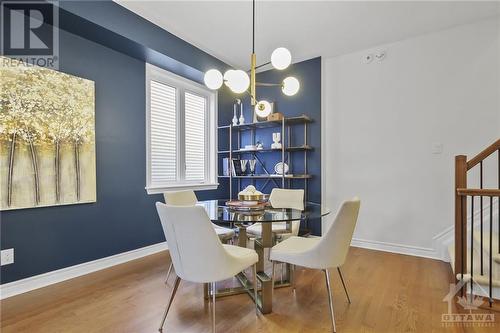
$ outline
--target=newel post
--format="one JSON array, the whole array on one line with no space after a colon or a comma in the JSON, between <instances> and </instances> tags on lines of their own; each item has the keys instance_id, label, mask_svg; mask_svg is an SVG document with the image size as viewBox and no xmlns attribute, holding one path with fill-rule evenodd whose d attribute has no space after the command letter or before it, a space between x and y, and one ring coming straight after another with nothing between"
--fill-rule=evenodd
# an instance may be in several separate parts
<instances>
[{"instance_id":1,"label":"newel post","mask_svg":"<svg viewBox=\"0 0 500 333\"><path fill-rule=\"evenodd\" d=\"M454 249L455 253L455 262L454 266L456 275L463 273L465 274L467 269L466 264L467 263L466 256L467 243L466 238L467 231L466 216L466 201L465 197L459 196L457 192L457 188L467 188L467 157L464 155L455 156L455 245Z\"/></svg>"}]
</instances>

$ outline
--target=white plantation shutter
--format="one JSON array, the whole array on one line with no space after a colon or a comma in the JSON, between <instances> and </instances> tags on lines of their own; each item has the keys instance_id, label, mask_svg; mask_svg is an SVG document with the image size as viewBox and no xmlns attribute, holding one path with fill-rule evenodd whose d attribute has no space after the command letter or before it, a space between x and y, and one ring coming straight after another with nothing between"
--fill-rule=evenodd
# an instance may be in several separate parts
<instances>
[{"instance_id":1,"label":"white plantation shutter","mask_svg":"<svg viewBox=\"0 0 500 333\"><path fill-rule=\"evenodd\" d=\"M184 98L185 112L185 179L189 181L205 181L205 171L207 162L205 154L206 146L206 110L207 102L206 98L193 94L189 92L185 92Z\"/></svg>"},{"instance_id":2,"label":"white plantation shutter","mask_svg":"<svg viewBox=\"0 0 500 333\"><path fill-rule=\"evenodd\" d=\"M177 180L177 125L176 88L164 84L156 81L150 81L150 168L151 182L157 184L167 183Z\"/></svg>"},{"instance_id":3,"label":"white plantation shutter","mask_svg":"<svg viewBox=\"0 0 500 333\"><path fill-rule=\"evenodd\" d=\"M149 194L160 193L171 190L189 190L217 189L217 95L202 85L146 63L146 103L147 135L146 139L147 151L147 168L146 189Z\"/></svg>"}]
</instances>

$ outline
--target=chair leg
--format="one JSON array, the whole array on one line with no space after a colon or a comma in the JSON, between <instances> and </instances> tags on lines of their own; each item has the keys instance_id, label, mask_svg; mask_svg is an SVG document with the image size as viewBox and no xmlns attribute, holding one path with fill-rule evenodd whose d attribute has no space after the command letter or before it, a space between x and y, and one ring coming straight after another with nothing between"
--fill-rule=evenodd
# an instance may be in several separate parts
<instances>
[{"instance_id":1,"label":"chair leg","mask_svg":"<svg viewBox=\"0 0 500 333\"><path fill-rule=\"evenodd\" d=\"M344 280L340 267L337 267L338 272L346 295L348 300L348 303L351 304L351 300L348 292L347 287Z\"/></svg>"},{"instance_id":2,"label":"chair leg","mask_svg":"<svg viewBox=\"0 0 500 333\"><path fill-rule=\"evenodd\" d=\"M162 332L165 321L168 313L171 306L181 280L179 277L176 277L169 301L165 310L164 313L159 330L159 332Z\"/></svg>"},{"instance_id":3,"label":"chair leg","mask_svg":"<svg viewBox=\"0 0 500 333\"><path fill-rule=\"evenodd\" d=\"M274 261L272 261L272 271L271 275L272 287L272 292L274 293L275 277L275 272L276 262Z\"/></svg>"},{"instance_id":4,"label":"chair leg","mask_svg":"<svg viewBox=\"0 0 500 333\"><path fill-rule=\"evenodd\" d=\"M214 282L211 283L212 288L211 288L213 292L212 293L212 332L215 333L216 333L216 291L215 293L216 287L216 283Z\"/></svg>"},{"instance_id":5,"label":"chair leg","mask_svg":"<svg viewBox=\"0 0 500 333\"><path fill-rule=\"evenodd\" d=\"M169 276L173 268L173 263L171 262L168 270L165 282L166 285L168 282Z\"/></svg>"},{"instance_id":6,"label":"chair leg","mask_svg":"<svg viewBox=\"0 0 500 333\"><path fill-rule=\"evenodd\" d=\"M329 303L330 313L333 332L336 332L336 327L335 322L333 305L331 289L330 284L330 275L328 269L326 269L324 270L325 274L326 284L327 288Z\"/></svg>"},{"instance_id":7,"label":"chair leg","mask_svg":"<svg viewBox=\"0 0 500 333\"><path fill-rule=\"evenodd\" d=\"M254 296L256 311L257 316L259 314L258 301L258 286L257 275L257 271L256 264L254 264L253 267L253 280Z\"/></svg>"}]
</instances>

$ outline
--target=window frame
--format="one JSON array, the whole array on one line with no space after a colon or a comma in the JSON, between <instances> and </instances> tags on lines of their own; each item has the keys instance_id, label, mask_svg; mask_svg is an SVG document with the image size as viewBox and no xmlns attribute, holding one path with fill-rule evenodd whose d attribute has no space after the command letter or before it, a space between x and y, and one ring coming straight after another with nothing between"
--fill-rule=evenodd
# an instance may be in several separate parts
<instances>
[{"instance_id":1,"label":"window frame","mask_svg":"<svg viewBox=\"0 0 500 333\"><path fill-rule=\"evenodd\" d=\"M146 63L146 150L146 190L148 194L158 194L169 191L184 190L208 190L217 189L218 186L217 177L217 113L218 115L217 93L194 81L185 78L150 64ZM176 145L178 149L176 156L176 180L171 182L166 182L159 184L152 184L151 179L151 92L150 82L155 81L167 85L176 89L176 118L177 126ZM207 162L205 166L205 179L201 182L196 180L188 181L185 178L186 165L185 156L185 91L194 95L206 98L205 123L205 158Z\"/></svg>"}]
</instances>

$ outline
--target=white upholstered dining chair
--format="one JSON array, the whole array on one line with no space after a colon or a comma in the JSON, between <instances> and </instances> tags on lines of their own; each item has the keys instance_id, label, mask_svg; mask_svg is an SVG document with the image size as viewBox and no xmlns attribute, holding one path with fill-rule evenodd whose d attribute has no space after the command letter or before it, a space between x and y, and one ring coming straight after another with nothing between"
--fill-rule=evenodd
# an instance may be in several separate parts
<instances>
[{"instance_id":1,"label":"white upholstered dining chair","mask_svg":"<svg viewBox=\"0 0 500 333\"><path fill-rule=\"evenodd\" d=\"M187 190L183 191L177 191L165 192L164 194L165 204L173 206L195 206L198 200L195 193L191 190ZM235 231L229 228L225 228L212 223L213 227L221 241L225 243L232 239L235 235ZM173 265L171 261L167 274L165 282L167 284L168 280L173 267Z\"/></svg>"},{"instance_id":2,"label":"white upholstered dining chair","mask_svg":"<svg viewBox=\"0 0 500 333\"><path fill-rule=\"evenodd\" d=\"M347 289L340 267L344 264L350 245L358 216L360 205L360 200L356 197L351 200L343 202L333 222L322 237L314 238L291 237L276 245L271 249L270 258L273 262L273 273L276 262L282 262L314 269L319 269L324 270L329 300L330 314L333 331L336 332L335 322L330 284L329 268L337 268L339 274L349 303L350 299ZM274 288L274 276L272 282Z\"/></svg>"},{"instance_id":3,"label":"white upholstered dining chair","mask_svg":"<svg viewBox=\"0 0 500 333\"><path fill-rule=\"evenodd\" d=\"M288 208L300 210L304 209L304 189L287 189L273 188L270 195L269 200L270 203L273 208ZM300 220L292 221L291 231L287 229L287 222L276 222L272 224L272 230L273 234L278 235L281 239L285 239L291 236L297 236L300 228ZM255 237L262 237L262 227L261 223L255 223L247 228L247 235Z\"/></svg>"},{"instance_id":4,"label":"white upholstered dining chair","mask_svg":"<svg viewBox=\"0 0 500 333\"><path fill-rule=\"evenodd\" d=\"M257 300L256 269L255 265L258 260L258 256L255 250L222 243L212 227L211 222L204 208L200 206L170 206L157 201L156 205L166 239L169 247L172 260L177 276L158 331L162 332L165 321L181 280L199 283L210 283L212 287L212 332L216 332L215 309L216 298L215 287L215 282L231 278L248 267L253 266L254 296ZM256 312L258 310L256 302Z\"/></svg>"}]
</instances>

